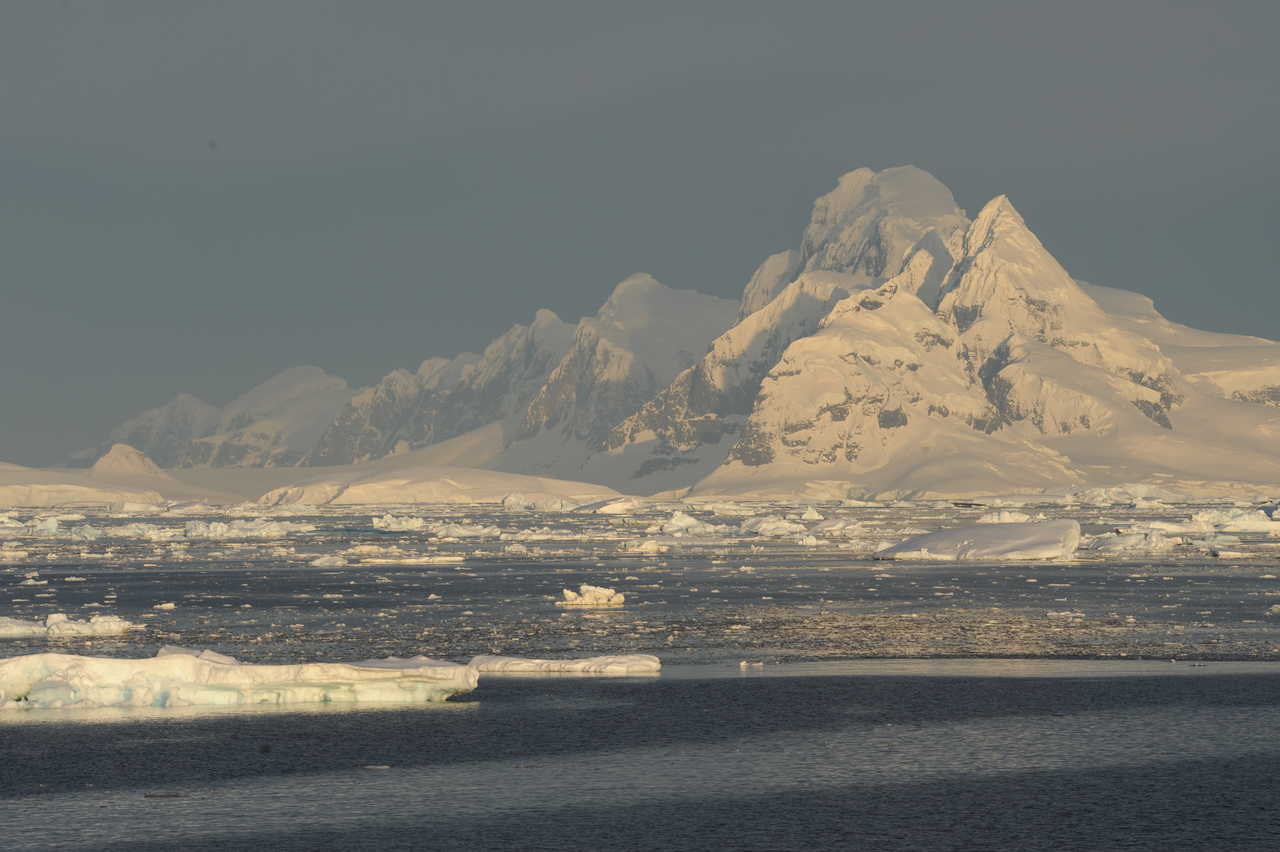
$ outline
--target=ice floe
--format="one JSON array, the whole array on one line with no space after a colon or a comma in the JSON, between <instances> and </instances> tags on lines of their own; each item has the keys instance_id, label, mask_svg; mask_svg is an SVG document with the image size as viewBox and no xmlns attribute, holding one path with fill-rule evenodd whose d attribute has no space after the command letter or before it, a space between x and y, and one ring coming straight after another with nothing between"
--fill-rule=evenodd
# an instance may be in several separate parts
<instances>
[{"instance_id":1,"label":"ice floe","mask_svg":"<svg viewBox=\"0 0 1280 852\"><path fill-rule=\"evenodd\" d=\"M354 663L321 662L278 665L247 664L216 652L167 647L150 659L124 659L45 653L0 659L0 710L120 707L171 707L305 704L312 703L432 703L476 688L477 670L472 667L420 657L373 660Z\"/></svg>"},{"instance_id":2,"label":"ice floe","mask_svg":"<svg viewBox=\"0 0 1280 852\"><path fill-rule=\"evenodd\" d=\"M658 657L644 654L625 654L573 659L538 659L491 655L474 656L470 664L482 673L567 673L609 675L627 675L657 673L662 666Z\"/></svg>"},{"instance_id":3,"label":"ice floe","mask_svg":"<svg viewBox=\"0 0 1280 852\"><path fill-rule=\"evenodd\" d=\"M115 615L92 615L87 622L74 620L62 613L52 613L46 616L44 623L0 616L0 638L21 638L46 637L54 639L95 637L124 635L134 630L143 629L141 625L133 623Z\"/></svg>"},{"instance_id":4,"label":"ice floe","mask_svg":"<svg viewBox=\"0 0 1280 852\"><path fill-rule=\"evenodd\" d=\"M938 561L989 560L1041 560L1070 559L1075 553L1081 538L1080 526L1075 520L1055 520L1038 522L990 524L962 527L917 535L877 552L875 559Z\"/></svg>"}]
</instances>

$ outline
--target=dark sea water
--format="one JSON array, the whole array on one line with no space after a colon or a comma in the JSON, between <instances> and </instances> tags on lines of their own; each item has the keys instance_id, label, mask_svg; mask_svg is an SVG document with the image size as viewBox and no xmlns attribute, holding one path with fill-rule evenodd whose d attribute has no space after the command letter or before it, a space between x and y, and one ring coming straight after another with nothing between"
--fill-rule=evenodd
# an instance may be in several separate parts
<instances>
[{"instance_id":1,"label":"dark sea water","mask_svg":"<svg viewBox=\"0 0 1280 852\"><path fill-rule=\"evenodd\" d=\"M782 665L743 673L728 666L674 666L652 679L487 679L466 699L426 709L199 715L161 712L0 722L0 829L7 849L754 849L1227 850L1280 848L1280 667L1270 664L983 661L878 662Z\"/></svg>"}]
</instances>

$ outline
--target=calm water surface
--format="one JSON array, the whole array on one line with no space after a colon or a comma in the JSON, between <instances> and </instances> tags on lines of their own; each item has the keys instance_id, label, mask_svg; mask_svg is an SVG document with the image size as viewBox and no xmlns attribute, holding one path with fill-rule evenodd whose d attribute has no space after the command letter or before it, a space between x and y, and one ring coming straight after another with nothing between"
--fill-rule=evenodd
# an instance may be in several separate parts
<instances>
[{"instance_id":1,"label":"calm water surface","mask_svg":"<svg viewBox=\"0 0 1280 852\"><path fill-rule=\"evenodd\" d=\"M158 713L0 723L0 825L7 848L360 849L1275 849L1280 835L1280 665L993 661L877 661L768 667L745 674L726 666L674 666L655 679L488 679L466 700L426 709L347 712L184 715Z\"/></svg>"}]
</instances>

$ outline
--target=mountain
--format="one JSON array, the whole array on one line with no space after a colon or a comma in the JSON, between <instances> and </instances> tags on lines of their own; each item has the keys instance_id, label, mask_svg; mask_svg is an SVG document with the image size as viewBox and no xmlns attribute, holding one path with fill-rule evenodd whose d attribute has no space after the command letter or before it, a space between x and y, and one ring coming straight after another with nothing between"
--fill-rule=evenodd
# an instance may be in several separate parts
<instances>
[{"instance_id":1,"label":"mountain","mask_svg":"<svg viewBox=\"0 0 1280 852\"><path fill-rule=\"evenodd\" d=\"M606 444L610 456L592 457L585 471L620 489L663 490L680 487L709 473L726 458L754 405L762 381L792 342L812 335L837 301L856 291L877 286L899 271L909 255L942 259L920 285L936 290L953 259L948 244L957 245L968 222L947 188L931 175L911 166L875 171L860 168L841 177L836 188L816 201L799 248L771 255L758 268L743 290L737 324L714 341L706 355L612 431Z\"/></svg>"},{"instance_id":2,"label":"mountain","mask_svg":"<svg viewBox=\"0 0 1280 852\"><path fill-rule=\"evenodd\" d=\"M329 425L306 458L306 464L322 465L359 463L434 444L497 421L521 414L571 345L574 329L549 310L539 310L530 325L516 325L487 346L480 356L468 353L449 359L434 358L423 363L415 375L400 369L386 376L378 385L354 396Z\"/></svg>"},{"instance_id":3,"label":"mountain","mask_svg":"<svg viewBox=\"0 0 1280 852\"><path fill-rule=\"evenodd\" d=\"M703 493L765 493L825 490L872 494L985 494L1126 482L1255 482L1280 478L1275 438L1280 435L1280 411L1207 390L1204 379L1186 375L1131 315L1114 318L1045 250L1006 197L997 197L967 226L954 261L919 247L899 274L872 292L854 293L834 306L814 335L793 342L763 380L749 417L724 464L695 487ZM1164 344L1187 337L1171 326Z\"/></svg>"},{"instance_id":4,"label":"mountain","mask_svg":"<svg viewBox=\"0 0 1280 852\"><path fill-rule=\"evenodd\" d=\"M299 462L317 441L325 427L351 395L346 381L311 366L287 368L219 409L188 394L180 394L162 407L146 411L113 429L106 444L95 456L107 451L113 444L125 444L138 449L162 468L293 465Z\"/></svg>"},{"instance_id":5,"label":"mountain","mask_svg":"<svg viewBox=\"0 0 1280 852\"><path fill-rule=\"evenodd\" d=\"M996 196L970 220L941 182L918 168L849 171L815 203L797 246L766 257L735 301L667 287L645 274L619 282L597 313L569 325L547 310L513 327L478 353L428 359L414 372L399 370L352 396L345 383L311 367L287 371L220 410L185 394L120 426L111 440L133 444L163 466L373 465L391 483L397 468L422 469L424 482L460 466L594 483L633 493L847 496L1056 492L1137 482L1194 493L1240 493L1240 482L1270 489L1280 475L1280 342L1197 330L1165 319L1146 295L1076 281L1048 251L1006 196ZM112 465L137 464L121 455Z\"/></svg>"}]
</instances>

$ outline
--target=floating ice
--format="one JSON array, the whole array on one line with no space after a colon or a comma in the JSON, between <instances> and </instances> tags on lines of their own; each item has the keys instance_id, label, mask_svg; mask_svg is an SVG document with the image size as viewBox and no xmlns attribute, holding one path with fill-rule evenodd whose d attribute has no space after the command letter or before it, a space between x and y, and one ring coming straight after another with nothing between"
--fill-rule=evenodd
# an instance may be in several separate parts
<instances>
[{"instance_id":1,"label":"floating ice","mask_svg":"<svg viewBox=\"0 0 1280 852\"><path fill-rule=\"evenodd\" d=\"M249 520L237 519L229 522L196 520L185 522L185 537L191 539L232 539L249 538L266 539L283 538L295 533L310 532L315 530L314 525L306 523L257 519Z\"/></svg>"},{"instance_id":2,"label":"floating ice","mask_svg":"<svg viewBox=\"0 0 1280 852\"><path fill-rule=\"evenodd\" d=\"M631 497L619 497L595 502L579 506L577 511L606 515L623 515L641 511L645 508L645 502L639 499Z\"/></svg>"},{"instance_id":3,"label":"floating ice","mask_svg":"<svg viewBox=\"0 0 1280 852\"><path fill-rule=\"evenodd\" d=\"M0 659L0 710L118 707L164 707L266 705L317 703L422 703L439 701L475 688L478 676L475 668L416 656L408 659L391 658L354 663L248 664L214 652L168 647L149 659L121 659L46 653Z\"/></svg>"},{"instance_id":4,"label":"floating ice","mask_svg":"<svg viewBox=\"0 0 1280 852\"><path fill-rule=\"evenodd\" d=\"M1161 553L1171 551L1175 545L1175 541L1157 532L1133 532L1131 533L1115 533L1091 537L1085 546L1088 551L1096 553Z\"/></svg>"},{"instance_id":5,"label":"floating ice","mask_svg":"<svg viewBox=\"0 0 1280 852\"><path fill-rule=\"evenodd\" d=\"M877 559L954 561L967 560L1040 560L1067 559L1074 555L1081 537L1080 525L1075 520L1054 520L1040 522L991 524L957 528L915 536L875 553Z\"/></svg>"},{"instance_id":6,"label":"floating ice","mask_svg":"<svg viewBox=\"0 0 1280 852\"><path fill-rule=\"evenodd\" d=\"M142 625L136 624L114 615L93 615L87 622L72 620L64 613L50 613L43 623L4 617L0 619L0 638L23 638L44 636L50 638L72 638L123 635L133 630L142 629Z\"/></svg>"},{"instance_id":7,"label":"floating ice","mask_svg":"<svg viewBox=\"0 0 1280 852\"><path fill-rule=\"evenodd\" d=\"M464 523L440 523L428 525L426 529L435 535L442 538L473 538L498 537L502 534L500 528L490 525L480 525Z\"/></svg>"},{"instance_id":8,"label":"floating ice","mask_svg":"<svg viewBox=\"0 0 1280 852\"><path fill-rule=\"evenodd\" d=\"M1003 509L984 514L975 521L979 524L1025 523L1031 521L1032 517L1028 514L1020 511Z\"/></svg>"},{"instance_id":9,"label":"floating ice","mask_svg":"<svg viewBox=\"0 0 1280 852\"><path fill-rule=\"evenodd\" d=\"M775 515L751 517L742 523L741 527L743 531L755 533L760 536L769 537L780 537L808 532L803 524L786 520Z\"/></svg>"},{"instance_id":10,"label":"floating ice","mask_svg":"<svg viewBox=\"0 0 1280 852\"><path fill-rule=\"evenodd\" d=\"M682 511L676 510L668 521L649 529L648 532L659 532L671 535L704 536L721 534L725 531L723 527L696 519Z\"/></svg>"},{"instance_id":11,"label":"floating ice","mask_svg":"<svg viewBox=\"0 0 1280 852\"><path fill-rule=\"evenodd\" d=\"M389 513L380 517L373 517L372 526L376 529L386 531L418 531L424 529L427 521L418 517L398 517Z\"/></svg>"},{"instance_id":12,"label":"floating ice","mask_svg":"<svg viewBox=\"0 0 1280 852\"><path fill-rule=\"evenodd\" d=\"M627 675L657 673L661 667L660 659L654 655L630 654L559 660L522 658L490 655L475 656L470 664L482 673L570 673L616 675Z\"/></svg>"},{"instance_id":13,"label":"floating ice","mask_svg":"<svg viewBox=\"0 0 1280 852\"><path fill-rule=\"evenodd\" d=\"M624 605L624 595L614 589L582 584L577 592L567 589L563 590L563 600L557 601L555 605L569 607L607 608L620 607Z\"/></svg>"},{"instance_id":14,"label":"floating ice","mask_svg":"<svg viewBox=\"0 0 1280 852\"><path fill-rule=\"evenodd\" d=\"M560 495L540 492L534 493L513 492L504 496L501 502L504 509L510 511L562 512L574 510L582 501Z\"/></svg>"}]
</instances>

